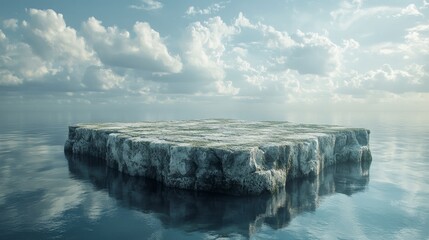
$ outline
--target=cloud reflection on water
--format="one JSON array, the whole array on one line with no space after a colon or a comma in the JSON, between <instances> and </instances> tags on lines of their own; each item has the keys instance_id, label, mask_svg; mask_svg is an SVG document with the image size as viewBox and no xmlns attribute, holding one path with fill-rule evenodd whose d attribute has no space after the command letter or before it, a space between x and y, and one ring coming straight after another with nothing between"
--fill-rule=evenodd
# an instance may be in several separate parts
<instances>
[{"instance_id":1,"label":"cloud reflection on water","mask_svg":"<svg viewBox=\"0 0 429 240\"><path fill-rule=\"evenodd\" d=\"M239 197L211 193L190 191L168 188L159 183L143 178L131 177L106 167L103 163L98 160L67 155L70 172L74 178L91 182L97 190L102 190L107 192L109 196L119 201L122 206L140 211L144 213L154 213L166 228L178 228L188 232L200 231L213 233L218 236L229 236L233 233L248 237L258 231L264 223L275 229L286 227L294 217L304 212L315 211L324 197L336 193L342 193L348 195L365 190L369 180L369 168L370 164L366 163L339 165L327 168L318 178L297 180L289 183L286 188L273 195L266 194L261 196Z\"/></svg>"},{"instance_id":2,"label":"cloud reflection on water","mask_svg":"<svg viewBox=\"0 0 429 240\"><path fill-rule=\"evenodd\" d=\"M0 170L0 206L2 210L0 216L1 225L13 232L39 231L47 233L55 231L59 232L69 219L64 218L67 212L82 205L87 205L92 202L94 206L89 206L88 216L97 215L93 210L98 208L94 207L102 204L99 198L95 201L88 201L96 194L86 195L90 188L79 181L70 181L65 163L62 151L63 147L62 142L55 144L55 140L50 139L48 135L40 134L34 134L18 131L13 131L0 135L0 157L1 161Z\"/></svg>"}]
</instances>

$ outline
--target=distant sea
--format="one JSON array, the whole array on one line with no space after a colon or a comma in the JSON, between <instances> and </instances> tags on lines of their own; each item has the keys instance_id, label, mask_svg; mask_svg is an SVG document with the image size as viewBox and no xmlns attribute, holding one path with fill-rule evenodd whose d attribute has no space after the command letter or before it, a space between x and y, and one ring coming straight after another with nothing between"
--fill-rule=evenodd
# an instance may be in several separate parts
<instances>
[{"instance_id":1,"label":"distant sea","mask_svg":"<svg viewBox=\"0 0 429 240\"><path fill-rule=\"evenodd\" d=\"M68 125L80 122L132 122L146 120L157 120L207 118L197 114L189 115L171 112L167 114L152 112L133 113L127 114L81 112L77 111L2 112L0 118L0 239L219 239L429 239L429 113L403 112L307 113L303 112L287 113L271 117L248 114L227 116L245 120L282 120L296 122L364 127L371 130L370 143L373 159L371 164L340 165L326 169L320 177L291 182L285 190L273 195L265 195L254 197L236 197L207 193L199 193L168 188L147 179L130 177L107 168L101 161L93 159L79 159L64 155L63 146L67 136Z\"/></svg>"}]
</instances>

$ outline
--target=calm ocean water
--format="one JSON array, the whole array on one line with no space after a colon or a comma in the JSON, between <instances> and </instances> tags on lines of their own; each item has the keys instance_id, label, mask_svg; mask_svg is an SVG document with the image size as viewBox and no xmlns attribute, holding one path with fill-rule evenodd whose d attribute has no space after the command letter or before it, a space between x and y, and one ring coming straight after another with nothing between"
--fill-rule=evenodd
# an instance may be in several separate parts
<instances>
[{"instance_id":1,"label":"calm ocean water","mask_svg":"<svg viewBox=\"0 0 429 240\"><path fill-rule=\"evenodd\" d=\"M63 155L63 145L67 135L67 125L79 122L133 121L167 119L202 118L198 115L175 114L103 114L87 112L74 112L36 113L11 112L0 115L0 239L214 239L219 238L250 239L429 239L429 113L352 113L318 114L294 113L272 116L232 115L227 117L251 120L275 119L296 122L335 124L370 128L371 132L370 142L373 158L371 165L345 165L328 168L319 178L296 181L277 194L254 197L235 197L170 189L145 179L128 177L106 168L102 163L92 159L77 159Z\"/></svg>"}]
</instances>

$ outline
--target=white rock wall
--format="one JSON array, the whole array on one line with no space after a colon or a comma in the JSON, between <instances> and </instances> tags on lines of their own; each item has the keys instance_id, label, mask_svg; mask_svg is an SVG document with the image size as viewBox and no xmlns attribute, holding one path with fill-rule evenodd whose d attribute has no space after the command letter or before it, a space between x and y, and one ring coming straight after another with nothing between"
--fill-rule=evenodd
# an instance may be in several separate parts
<instances>
[{"instance_id":1,"label":"white rock wall","mask_svg":"<svg viewBox=\"0 0 429 240\"><path fill-rule=\"evenodd\" d=\"M218 148L203 146L193 146L189 144L176 144L158 139L146 139L139 137L133 137L112 131L95 130L83 127L69 127L69 138L65 144L65 151L78 155L86 155L105 159L109 166L120 171L133 176L145 176L162 182L168 186L188 189L230 193L239 195L246 194L259 194L266 191L274 192L285 185L287 180L297 178L317 176L325 167L342 162L352 162L371 161L371 154L369 148L369 131L363 129L341 130L331 134L322 133L303 138L299 138L284 144L271 143L266 145L262 142L259 146L238 149Z\"/></svg>"}]
</instances>

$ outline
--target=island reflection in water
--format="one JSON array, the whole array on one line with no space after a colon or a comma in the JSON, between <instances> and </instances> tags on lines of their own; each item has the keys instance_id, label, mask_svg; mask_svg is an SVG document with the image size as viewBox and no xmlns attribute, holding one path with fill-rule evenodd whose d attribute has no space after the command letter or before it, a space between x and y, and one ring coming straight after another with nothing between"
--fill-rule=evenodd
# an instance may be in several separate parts
<instances>
[{"instance_id":1,"label":"island reflection in water","mask_svg":"<svg viewBox=\"0 0 429 240\"><path fill-rule=\"evenodd\" d=\"M264 224L276 229L286 227L294 217L303 212L315 211L323 197L336 193L351 195L357 192L364 191L369 182L369 174L370 162L344 164L328 167L317 177L309 179L300 179L288 182L286 188L274 194L265 194L257 196L231 196L220 194L168 188L153 180L141 177L132 177L107 167L102 160L66 154L69 170L75 178L91 182L97 190L104 190L112 197L119 201L122 206L148 213L153 213L163 224L167 228L179 228L185 231L210 231L217 235L224 236L232 233L244 236L252 236Z\"/></svg>"}]
</instances>

